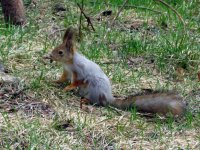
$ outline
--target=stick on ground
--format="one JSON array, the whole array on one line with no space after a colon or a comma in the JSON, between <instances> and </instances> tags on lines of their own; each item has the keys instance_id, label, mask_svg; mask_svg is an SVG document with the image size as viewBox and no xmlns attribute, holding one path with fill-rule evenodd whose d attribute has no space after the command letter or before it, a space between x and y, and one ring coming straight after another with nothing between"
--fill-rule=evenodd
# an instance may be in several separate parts
<instances>
[{"instance_id":1,"label":"stick on ground","mask_svg":"<svg viewBox=\"0 0 200 150\"><path fill-rule=\"evenodd\" d=\"M88 23L88 25L90 25L91 26L93 31L95 31L95 29L91 21L90 17L87 16L83 10L84 9L80 6L81 5L77 3L77 5L79 8L81 12L84 16L86 19Z\"/></svg>"}]
</instances>

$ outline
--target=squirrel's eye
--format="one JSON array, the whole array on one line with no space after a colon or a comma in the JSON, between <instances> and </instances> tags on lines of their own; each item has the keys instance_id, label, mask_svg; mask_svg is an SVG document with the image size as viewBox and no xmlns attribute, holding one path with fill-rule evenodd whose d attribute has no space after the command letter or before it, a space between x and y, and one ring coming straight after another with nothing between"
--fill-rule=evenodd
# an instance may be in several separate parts
<instances>
[{"instance_id":1,"label":"squirrel's eye","mask_svg":"<svg viewBox=\"0 0 200 150\"><path fill-rule=\"evenodd\" d=\"M59 53L58 51L59 55L63 55L63 51L59 51Z\"/></svg>"}]
</instances>

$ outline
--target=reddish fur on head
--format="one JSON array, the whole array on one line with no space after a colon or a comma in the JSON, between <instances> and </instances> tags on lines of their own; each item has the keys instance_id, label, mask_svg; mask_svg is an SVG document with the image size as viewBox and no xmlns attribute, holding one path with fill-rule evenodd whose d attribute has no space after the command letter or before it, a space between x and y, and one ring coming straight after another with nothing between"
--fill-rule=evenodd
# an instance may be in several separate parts
<instances>
[{"instance_id":1,"label":"reddish fur on head","mask_svg":"<svg viewBox=\"0 0 200 150\"><path fill-rule=\"evenodd\" d=\"M66 31L63 38L63 43L58 46L52 50L51 54L50 55L50 59L53 59L51 60L56 61L64 63L72 63L73 61L73 56L75 51L74 42L75 32L74 28L70 27L66 30Z\"/></svg>"}]
</instances>

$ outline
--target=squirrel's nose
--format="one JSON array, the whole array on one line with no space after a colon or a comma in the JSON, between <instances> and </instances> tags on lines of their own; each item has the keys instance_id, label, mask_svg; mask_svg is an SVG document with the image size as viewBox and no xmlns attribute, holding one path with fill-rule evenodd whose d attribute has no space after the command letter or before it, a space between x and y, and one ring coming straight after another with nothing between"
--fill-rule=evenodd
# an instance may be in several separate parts
<instances>
[{"instance_id":1,"label":"squirrel's nose","mask_svg":"<svg viewBox=\"0 0 200 150\"><path fill-rule=\"evenodd\" d=\"M50 63L54 62L53 61L53 57L52 54L49 54Z\"/></svg>"},{"instance_id":2,"label":"squirrel's nose","mask_svg":"<svg viewBox=\"0 0 200 150\"><path fill-rule=\"evenodd\" d=\"M44 55L43 58L46 59L51 59L52 58L52 54L46 54L48 55Z\"/></svg>"}]
</instances>

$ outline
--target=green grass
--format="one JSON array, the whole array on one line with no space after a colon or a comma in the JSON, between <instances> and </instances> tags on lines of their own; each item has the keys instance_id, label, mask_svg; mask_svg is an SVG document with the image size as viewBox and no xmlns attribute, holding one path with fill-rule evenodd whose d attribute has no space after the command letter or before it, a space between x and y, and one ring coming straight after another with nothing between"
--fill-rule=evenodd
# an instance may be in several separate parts
<instances>
[{"instance_id":1,"label":"green grass","mask_svg":"<svg viewBox=\"0 0 200 150\"><path fill-rule=\"evenodd\" d=\"M136 92L140 92L142 88L163 89L167 90L176 89L185 99L189 105L189 111L183 118L175 119L170 118L164 119L158 116L152 118L144 117L134 109L127 111L116 110L111 108L106 108L90 106L88 111L81 110L79 107L79 97L75 96L72 92L64 93L62 90L65 85L59 86L52 83L62 72L62 67L56 63L51 64L43 61L42 56L49 52L61 42L64 31L59 32L59 29L64 29L71 25L78 27L80 12L75 3L82 0L71 1L63 0L59 1L67 8L67 11L53 14L53 7L57 1L46 0L45 2L41 0L36 0L36 6L32 5L29 0L26 0L26 10L27 22L26 26L22 28L10 25L6 27L2 19L0 22L0 58L7 68L11 69L11 74L24 80L21 84L27 87L26 93L31 95L37 100L48 103L55 109L55 115L42 117L39 115L28 115L21 111L14 113L6 113L1 108L0 119L0 148L5 149L62 149L66 148L73 149L163 149L200 149L200 143L199 129L200 119L200 99L198 95L199 89L199 83L197 79L197 72L199 71L200 45L200 20L199 1L171 0L165 1L179 12L186 24L184 32L183 25L175 14L168 8L152 0L139 1L137 0L129 0L128 5L134 5L134 7L127 7L123 10L111 28L109 24L118 11L123 2L122 0L101 1L84 0L84 6L86 14L93 18L92 21L95 28L95 32L87 28L86 20L84 20L82 30L83 38L78 44L78 50L90 59L98 63L112 81L114 95L125 95ZM101 21L97 21L98 15L105 10L112 10L114 15L107 17L103 17ZM59 124L67 120L70 120L70 126L65 128L60 128ZM176 70L181 68L185 74L179 74ZM196 95L191 95L191 91L196 91ZM162 12L162 13L155 12L155 10ZM134 25L138 22L138 26Z\"/></svg>"}]
</instances>

